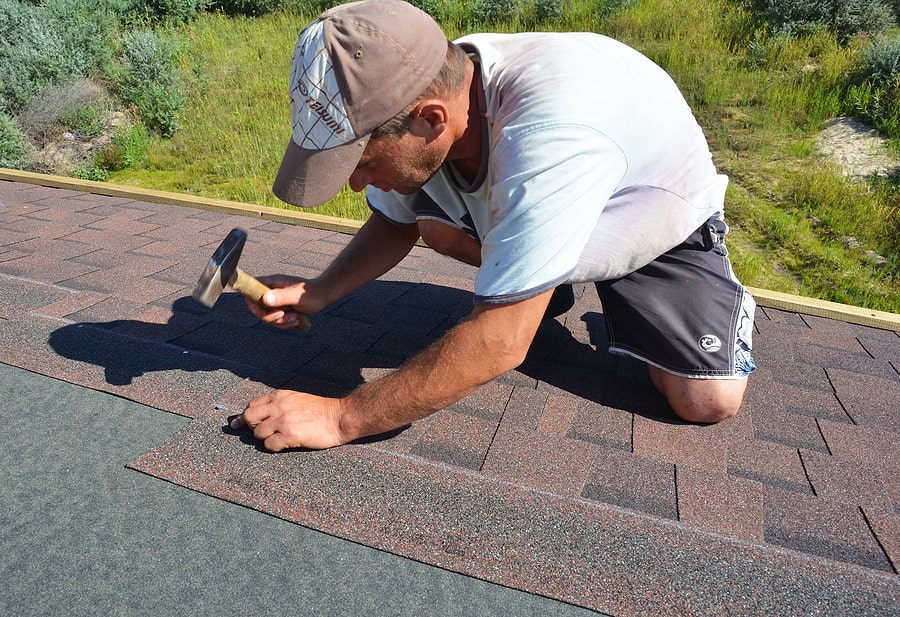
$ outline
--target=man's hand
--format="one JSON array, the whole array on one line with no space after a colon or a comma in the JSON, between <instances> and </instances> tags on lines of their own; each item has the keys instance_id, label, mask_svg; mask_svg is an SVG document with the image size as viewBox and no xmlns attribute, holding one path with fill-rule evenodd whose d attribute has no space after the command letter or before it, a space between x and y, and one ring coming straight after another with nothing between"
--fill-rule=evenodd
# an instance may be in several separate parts
<instances>
[{"instance_id":1,"label":"man's hand","mask_svg":"<svg viewBox=\"0 0 900 617\"><path fill-rule=\"evenodd\" d=\"M316 285L314 280L284 275L259 277L260 282L273 289L263 296L258 303L248 299L246 301L251 312L260 320L282 329L293 329L299 324L299 318L297 313L310 314L315 313L324 308L326 303L320 300L321 295L315 292Z\"/></svg>"},{"instance_id":2,"label":"man's hand","mask_svg":"<svg viewBox=\"0 0 900 617\"><path fill-rule=\"evenodd\" d=\"M344 444L352 440L343 434L340 427L341 403L339 399L325 398L305 393L286 390L277 390L269 394L251 400L242 414L232 420L230 426L234 429L249 427L256 438L262 441L266 449L275 452L290 448L324 449Z\"/></svg>"}]
</instances>

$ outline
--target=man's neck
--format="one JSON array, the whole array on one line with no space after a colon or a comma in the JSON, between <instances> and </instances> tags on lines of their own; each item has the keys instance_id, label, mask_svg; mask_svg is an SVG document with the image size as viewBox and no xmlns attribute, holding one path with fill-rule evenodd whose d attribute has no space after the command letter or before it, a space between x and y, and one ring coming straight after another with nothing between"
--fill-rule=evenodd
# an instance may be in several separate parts
<instances>
[{"instance_id":1,"label":"man's neck","mask_svg":"<svg viewBox=\"0 0 900 617\"><path fill-rule=\"evenodd\" d=\"M457 131L458 137L448 152L447 161L452 162L457 171L469 182L473 182L477 176L481 167L482 151L482 115L479 107L481 80L475 65L470 59L467 65L465 86L456 100L457 117L461 119Z\"/></svg>"}]
</instances>

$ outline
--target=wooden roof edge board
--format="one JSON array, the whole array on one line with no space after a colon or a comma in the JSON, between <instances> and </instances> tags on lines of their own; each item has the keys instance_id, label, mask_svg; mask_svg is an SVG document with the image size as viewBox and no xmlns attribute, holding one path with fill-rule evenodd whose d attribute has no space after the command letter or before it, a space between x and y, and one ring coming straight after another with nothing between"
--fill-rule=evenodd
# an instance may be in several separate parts
<instances>
[{"instance_id":1,"label":"wooden roof edge board","mask_svg":"<svg viewBox=\"0 0 900 617\"><path fill-rule=\"evenodd\" d=\"M748 287L759 306L773 308L797 313L823 317L866 326L900 332L900 314L892 313L795 295L791 294Z\"/></svg>"},{"instance_id":2,"label":"wooden roof edge board","mask_svg":"<svg viewBox=\"0 0 900 617\"><path fill-rule=\"evenodd\" d=\"M116 197L125 197L157 203L164 203L250 217L259 217L274 221L349 234L356 233L364 222L307 212L260 206L242 203L150 189L0 168L0 179ZM900 314L863 308L785 293L747 287L753 294L759 306L829 318L861 325L900 332Z\"/></svg>"},{"instance_id":3,"label":"wooden roof edge board","mask_svg":"<svg viewBox=\"0 0 900 617\"><path fill-rule=\"evenodd\" d=\"M153 203L163 203L249 217L259 217L268 220L350 234L356 233L362 225L361 221L330 216L314 213L262 206L185 194L86 180L0 168L0 180L16 181L50 187L81 191L88 193L116 197L136 199Z\"/></svg>"}]
</instances>

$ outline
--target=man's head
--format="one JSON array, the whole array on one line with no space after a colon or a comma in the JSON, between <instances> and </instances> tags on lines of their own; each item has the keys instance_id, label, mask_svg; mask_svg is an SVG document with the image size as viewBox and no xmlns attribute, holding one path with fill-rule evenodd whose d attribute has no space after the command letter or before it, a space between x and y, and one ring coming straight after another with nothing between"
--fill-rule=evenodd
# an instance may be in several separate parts
<instances>
[{"instance_id":1,"label":"man's head","mask_svg":"<svg viewBox=\"0 0 900 617\"><path fill-rule=\"evenodd\" d=\"M299 35L293 59L290 82L292 137L273 186L274 193L285 202L304 207L320 205L333 197L353 173L372 132L404 110L429 86L444 65L448 41L440 28L428 14L400 0L365 0L336 7L325 12Z\"/></svg>"}]
</instances>

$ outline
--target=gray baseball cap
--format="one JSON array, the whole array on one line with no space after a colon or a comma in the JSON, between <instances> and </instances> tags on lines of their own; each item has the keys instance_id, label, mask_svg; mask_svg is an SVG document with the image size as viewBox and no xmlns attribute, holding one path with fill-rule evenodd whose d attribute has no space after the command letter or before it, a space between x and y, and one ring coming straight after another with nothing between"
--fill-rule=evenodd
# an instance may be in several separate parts
<instances>
[{"instance_id":1,"label":"gray baseball cap","mask_svg":"<svg viewBox=\"0 0 900 617\"><path fill-rule=\"evenodd\" d=\"M273 185L273 192L285 202L302 207L315 207L333 198L347 181L357 165L371 133L412 103L436 77L446 58L448 39L436 22L426 13L401 0L364 0L338 6L326 11L300 33L293 57L289 90L291 104L292 136Z\"/></svg>"}]
</instances>

